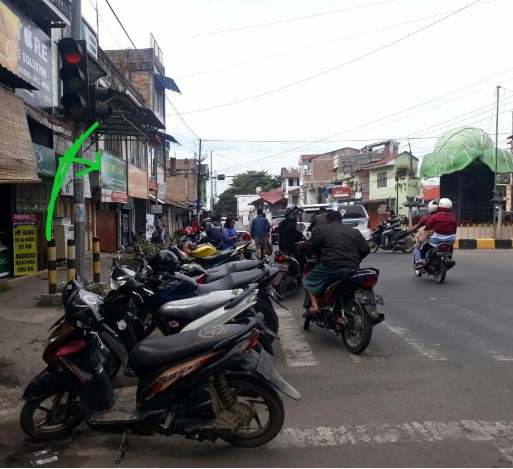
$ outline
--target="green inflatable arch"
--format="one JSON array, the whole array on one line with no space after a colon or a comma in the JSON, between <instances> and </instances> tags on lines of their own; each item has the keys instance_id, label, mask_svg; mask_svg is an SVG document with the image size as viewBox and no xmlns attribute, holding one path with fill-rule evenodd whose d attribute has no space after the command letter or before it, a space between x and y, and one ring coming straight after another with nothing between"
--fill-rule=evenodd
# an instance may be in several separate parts
<instances>
[{"instance_id":1,"label":"green inflatable arch","mask_svg":"<svg viewBox=\"0 0 513 469\"><path fill-rule=\"evenodd\" d=\"M462 170L467 166L475 161L479 161L487 165L493 173L496 169L495 154L495 147L492 140L488 134L480 129L469 127L462 127L447 131L438 139L433 152L425 155L422 161L420 173L422 178L426 179L440 176ZM513 173L513 155L507 150L501 149L497 149L497 173Z\"/></svg>"}]
</instances>

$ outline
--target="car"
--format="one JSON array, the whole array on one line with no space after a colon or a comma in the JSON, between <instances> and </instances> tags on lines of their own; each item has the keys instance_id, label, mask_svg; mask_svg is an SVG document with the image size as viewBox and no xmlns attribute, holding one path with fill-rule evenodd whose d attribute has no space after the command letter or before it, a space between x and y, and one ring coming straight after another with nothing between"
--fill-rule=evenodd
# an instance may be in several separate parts
<instances>
[{"instance_id":1,"label":"car","mask_svg":"<svg viewBox=\"0 0 513 469\"><path fill-rule=\"evenodd\" d=\"M329 206L326 204L315 205L303 206L304 212L302 213L301 220L305 227L305 234L308 239L307 230L313 217L319 210L320 206L326 206L327 211L336 210L342 214L342 223L357 229L362 233L363 237L367 240L370 238L371 232L369 228L369 217L364 206L357 204L338 204L333 206Z\"/></svg>"},{"instance_id":2,"label":"car","mask_svg":"<svg viewBox=\"0 0 513 469\"><path fill-rule=\"evenodd\" d=\"M279 240L278 227L279 223L285 219L282 217L277 218L273 219L272 223L271 234L271 240L272 244L278 244Z\"/></svg>"}]
</instances>

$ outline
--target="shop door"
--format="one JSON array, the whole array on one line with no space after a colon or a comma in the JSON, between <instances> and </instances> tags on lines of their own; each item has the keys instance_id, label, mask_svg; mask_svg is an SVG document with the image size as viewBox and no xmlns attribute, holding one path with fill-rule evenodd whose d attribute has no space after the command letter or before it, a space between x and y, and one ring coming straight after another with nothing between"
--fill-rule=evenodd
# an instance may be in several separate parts
<instances>
[{"instance_id":1,"label":"shop door","mask_svg":"<svg viewBox=\"0 0 513 469\"><path fill-rule=\"evenodd\" d=\"M100 250L104 252L116 252L118 249L118 235L117 212L96 211L96 230L100 243Z\"/></svg>"}]
</instances>

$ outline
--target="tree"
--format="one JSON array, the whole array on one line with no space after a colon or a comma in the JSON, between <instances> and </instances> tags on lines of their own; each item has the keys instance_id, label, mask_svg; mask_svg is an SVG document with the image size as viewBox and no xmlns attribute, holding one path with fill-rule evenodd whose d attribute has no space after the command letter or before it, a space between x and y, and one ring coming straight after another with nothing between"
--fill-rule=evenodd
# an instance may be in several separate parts
<instances>
[{"instance_id":1,"label":"tree","mask_svg":"<svg viewBox=\"0 0 513 469\"><path fill-rule=\"evenodd\" d=\"M262 191L268 191L276 188L281 187L281 178L278 176L270 175L265 171L249 171L234 176L230 187L221 194L220 194L218 203L214 207L216 213L220 213L224 215L233 216L237 214L237 205L235 195L248 194L252 194L256 193L256 188L260 187Z\"/></svg>"}]
</instances>

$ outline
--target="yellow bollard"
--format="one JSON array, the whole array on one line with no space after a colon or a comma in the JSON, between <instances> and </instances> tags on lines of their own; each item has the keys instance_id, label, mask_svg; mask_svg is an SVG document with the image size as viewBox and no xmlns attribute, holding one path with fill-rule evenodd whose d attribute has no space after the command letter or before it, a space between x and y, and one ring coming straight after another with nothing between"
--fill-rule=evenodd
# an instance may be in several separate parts
<instances>
[{"instance_id":1,"label":"yellow bollard","mask_svg":"<svg viewBox=\"0 0 513 469\"><path fill-rule=\"evenodd\" d=\"M93 282L98 284L101 280L101 276L100 251L100 246L99 237L93 237Z\"/></svg>"},{"instance_id":2,"label":"yellow bollard","mask_svg":"<svg viewBox=\"0 0 513 469\"><path fill-rule=\"evenodd\" d=\"M55 241L56 240L52 239L48 241L47 247L48 267L48 274L49 294L57 294L57 281L56 258L56 248Z\"/></svg>"},{"instance_id":3,"label":"yellow bollard","mask_svg":"<svg viewBox=\"0 0 513 469\"><path fill-rule=\"evenodd\" d=\"M69 282L75 278L75 240L69 239L71 240L67 240L67 282Z\"/></svg>"}]
</instances>

